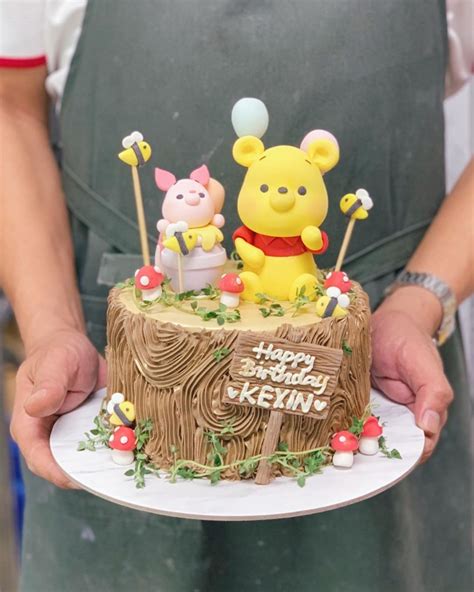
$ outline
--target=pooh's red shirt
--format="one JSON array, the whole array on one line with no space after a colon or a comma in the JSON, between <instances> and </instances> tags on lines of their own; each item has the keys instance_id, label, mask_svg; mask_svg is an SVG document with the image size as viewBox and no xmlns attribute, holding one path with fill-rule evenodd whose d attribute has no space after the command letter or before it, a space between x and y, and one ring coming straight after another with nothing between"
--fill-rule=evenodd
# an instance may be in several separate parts
<instances>
[{"instance_id":1,"label":"pooh's red shirt","mask_svg":"<svg viewBox=\"0 0 474 592\"><path fill-rule=\"evenodd\" d=\"M233 237L234 242L237 238L241 238L250 244L262 250L266 255L276 257L283 257L294 256L309 252L316 254L322 254L327 250L329 242L327 234L321 230L323 245L319 250L312 250L307 248L304 244L300 236L290 237L275 237L256 233L245 226L241 226L234 232Z\"/></svg>"}]
</instances>

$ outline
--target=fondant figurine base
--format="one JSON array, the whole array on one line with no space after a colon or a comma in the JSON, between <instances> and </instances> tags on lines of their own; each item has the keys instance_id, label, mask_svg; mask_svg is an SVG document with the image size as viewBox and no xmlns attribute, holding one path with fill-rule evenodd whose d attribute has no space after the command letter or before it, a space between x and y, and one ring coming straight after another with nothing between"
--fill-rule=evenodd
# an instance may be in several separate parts
<instances>
[{"instance_id":1,"label":"fondant figurine base","mask_svg":"<svg viewBox=\"0 0 474 592\"><path fill-rule=\"evenodd\" d=\"M187 255L182 258L183 291L195 290L198 291L206 287L208 284L215 285L221 276L227 259L226 251L222 246L216 245L212 250L207 252L201 247L196 247ZM170 286L175 292L179 292L179 264L178 259L181 255L165 247L161 252L160 258L161 262L161 267L170 281Z\"/></svg>"}]
</instances>

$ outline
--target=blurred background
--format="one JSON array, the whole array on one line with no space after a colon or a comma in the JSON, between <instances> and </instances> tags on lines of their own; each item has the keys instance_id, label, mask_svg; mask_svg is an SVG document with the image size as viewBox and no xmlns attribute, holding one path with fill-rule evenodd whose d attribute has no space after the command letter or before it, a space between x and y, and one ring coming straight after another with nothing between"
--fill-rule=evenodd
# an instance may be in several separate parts
<instances>
[{"instance_id":1,"label":"blurred background","mask_svg":"<svg viewBox=\"0 0 474 592\"><path fill-rule=\"evenodd\" d=\"M17 369L23 358L23 350L12 313L0 289L0 526L0 592L14 592L17 588L19 568L19 557L21 545L22 517L24 502L24 492L19 467L19 453L9 434L8 426L12 408L15 386L15 376ZM445 101L447 191L452 187L474 153L474 80L471 76L471 82ZM474 298L463 304L460 313L468 367L472 374L474 367ZM471 373L471 396L472 394L473 377Z\"/></svg>"}]
</instances>

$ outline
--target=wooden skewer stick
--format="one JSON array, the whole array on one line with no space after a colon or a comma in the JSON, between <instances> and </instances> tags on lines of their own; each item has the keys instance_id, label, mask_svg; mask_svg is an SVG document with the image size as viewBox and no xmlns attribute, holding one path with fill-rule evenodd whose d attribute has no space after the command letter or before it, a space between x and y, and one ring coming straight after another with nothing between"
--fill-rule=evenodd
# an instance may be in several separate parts
<instances>
[{"instance_id":1,"label":"wooden skewer stick","mask_svg":"<svg viewBox=\"0 0 474 592\"><path fill-rule=\"evenodd\" d=\"M355 224L356 220L355 218L351 218L348 224L337 260L335 268L335 271L340 271L348 248L351 238Z\"/></svg>"},{"instance_id":2,"label":"wooden skewer stick","mask_svg":"<svg viewBox=\"0 0 474 592\"><path fill-rule=\"evenodd\" d=\"M150 257L146 226L143 202L139 175L137 166L131 166L132 176L136 206L138 223L140 236L141 247L144 265L150 265Z\"/></svg>"},{"instance_id":3,"label":"wooden skewer stick","mask_svg":"<svg viewBox=\"0 0 474 592\"><path fill-rule=\"evenodd\" d=\"M178 255L178 285L179 293L183 293L184 291L183 269L183 256L180 252Z\"/></svg>"},{"instance_id":4,"label":"wooden skewer stick","mask_svg":"<svg viewBox=\"0 0 474 592\"><path fill-rule=\"evenodd\" d=\"M266 430L264 441L262 447L262 456L270 456L276 451L279 439L283 416L282 412L276 411L271 411L269 421ZM264 485L269 483L271 479L271 473L272 467L268 460L262 459L259 464L255 480L255 484Z\"/></svg>"}]
</instances>

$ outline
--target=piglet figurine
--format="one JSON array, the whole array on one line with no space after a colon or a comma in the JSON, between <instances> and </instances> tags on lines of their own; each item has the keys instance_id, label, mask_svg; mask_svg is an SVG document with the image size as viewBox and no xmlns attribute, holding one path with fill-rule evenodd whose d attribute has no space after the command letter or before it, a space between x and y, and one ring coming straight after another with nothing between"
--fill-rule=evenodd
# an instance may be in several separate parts
<instances>
[{"instance_id":1,"label":"piglet figurine","mask_svg":"<svg viewBox=\"0 0 474 592\"><path fill-rule=\"evenodd\" d=\"M161 266L171 281L172 286L176 291L178 280L178 257L185 255L183 262L183 290L199 290L217 281L221 274L226 260L226 253L220 244L223 239L221 228L225 221L221 213L225 193L221 184L210 177L208 168L203 165L191 172L189 179L177 180L172 173L159 168L155 168L155 181L159 189L166 191L162 209L163 218L158 221L157 228L160 234L155 257L156 263ZM167 234L167 227L183 221L188 225L187 234L194 239L188 242L195 246L191 250L181 254L163 246L163 240Z\"/></svg>"},{"instance_id":2,"label":"piglet figurine","mask_svg":"<svg viewBox=\"0 0 474 592\"><path fill-rule=\"evenodd\" d=\"M191 172L190 178L177 181L173 174L160 168L155 168L155 180L158 188L166 192L162 208L163 218L157 222L158 231L163 234L170 223L175 223L183 220L187 222L190 228L199 228L211 225L221 229L225 222L224 218L220 213L223 205L224 197L223 192L215 191L215 182L210 184L211 180L207 165L203 165Z\"/></svg>"}]
</instances>

